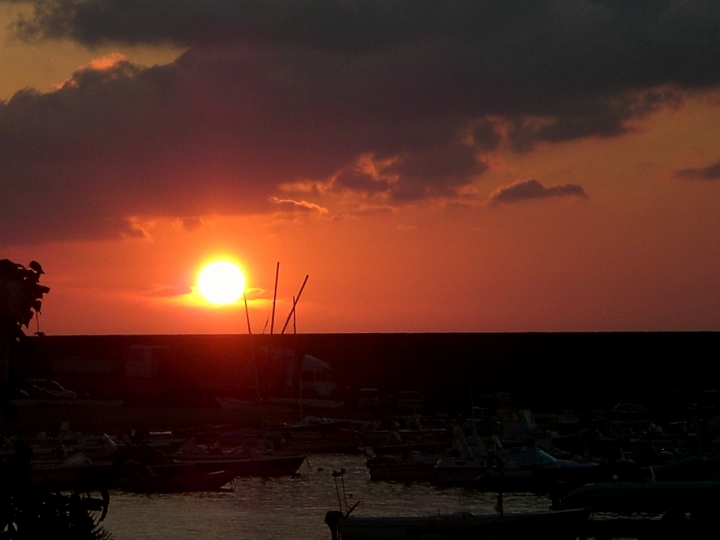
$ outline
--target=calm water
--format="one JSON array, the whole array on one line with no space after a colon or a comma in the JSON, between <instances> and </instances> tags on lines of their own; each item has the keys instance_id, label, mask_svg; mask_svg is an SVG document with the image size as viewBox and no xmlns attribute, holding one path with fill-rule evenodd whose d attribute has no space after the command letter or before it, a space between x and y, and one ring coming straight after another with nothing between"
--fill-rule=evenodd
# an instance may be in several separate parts
<instances>
[{"instance_id":1,"label":"calm water","mask_svg":"<svg viewBox=\"0 0 720 540\"><path fill-rule=\"evenodd\" d=\"M494 513L495 496L461 488L437 488L433 486L417 484L408 485L370 481L363 456L321 455L309 457L309 462L302 466L297 477L269 479L236 479L234 491L169 495L136 495L113 492L108 516L103 525L117 540L166 539L180 540L219 539L226 540L235 539L252 540L267 539L330 540L330 531L323 522L326 511L338 509L338 498L331 472L345 467L345 488L349 505L361 501L354 514L359 516L384 515L425 515L466 511L477 513ZM546 510L550 501L544 497L524 495L505 495L505 511Z\"/></svg>"}]
</instances>

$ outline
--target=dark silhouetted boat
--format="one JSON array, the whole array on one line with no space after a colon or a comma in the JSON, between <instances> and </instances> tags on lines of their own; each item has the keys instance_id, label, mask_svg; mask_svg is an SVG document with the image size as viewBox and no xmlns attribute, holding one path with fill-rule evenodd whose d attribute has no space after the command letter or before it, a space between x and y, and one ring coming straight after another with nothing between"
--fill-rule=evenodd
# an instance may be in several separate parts
<instances>
[{"instance_id":1,"label":"dark silhouetted boat","mask_svg":"<svg viewBox=\"0 0 720 540\"><path fill-rule=\"evenodd\" d=\"M233 458L226 455L196 455L174 460L176 464L192 467L195 471L208 472L223 470L233 473L235 477L267 477L290 476L296 474L306 459L306 455L260 455L248 458Z\"/></svg>"},{"instance_id":2,"label":"dark silhouetted boat","mask_svg":"<svg viewBox=\"0 0 720 540\"><path fill-rule=\"evenodd\" d=\"M585 529L589 513L584 510L564 510L562 511L550 511L481 515L464 512L423 517L361 517L345 516L341 511L332 511L327 513L325 520L331 530L333 539L352 540L394 540L419 538L441 540L481 538L485 539L564 538L577 538Z\"/></svg>"},{"instance_id":3,"label":"dark silhouetted boat","mask_svg":"<svg viewBox=\"0 0 720 540\"><path fill-rule=\"evenodd\" d=\"M204 472L185 465L163 465L157 466L139 467L118 480L116 487L126 491L138 493L170 493L208 491L217 491L232 481L236 475L233 471L217 470L210 472Z\"/></svg>"},{"instance_id":4,"label":"dark silhouetted boat","mask_svg":"<svg viewBox=\"0 0 720 540\"><path fill-rule=\"evenodd\" d=\"M652 481L645 482L609 482L585 485L565 495L561 503L563 509L586 508L594 512L607 512L624 514L637 513L646 513L663 514L670 510L681 509L686 512L697 513L707 508L716 509L720 503L720 481Z\"/></svg>"}]
</instances>

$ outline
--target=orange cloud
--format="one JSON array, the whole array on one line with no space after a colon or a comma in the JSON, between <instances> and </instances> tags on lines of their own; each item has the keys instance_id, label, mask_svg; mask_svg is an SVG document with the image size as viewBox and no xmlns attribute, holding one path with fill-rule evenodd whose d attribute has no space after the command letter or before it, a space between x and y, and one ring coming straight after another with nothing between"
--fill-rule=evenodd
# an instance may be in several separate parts
<instances>
[{"instance_id":1,"label":"orange cloud","mask_svg":"<svg viewBox=\"0 0 720 540\"><path fill-rule=\"evenodd\" d=\"M298 201L287 199L279 199L273 196L270 200L274 203L280 212L298 212L307 213L305 212L315 213L319 215L323 215L328 214L328 210L316 204L305 201Z\"/></svg>"}]
</instances>

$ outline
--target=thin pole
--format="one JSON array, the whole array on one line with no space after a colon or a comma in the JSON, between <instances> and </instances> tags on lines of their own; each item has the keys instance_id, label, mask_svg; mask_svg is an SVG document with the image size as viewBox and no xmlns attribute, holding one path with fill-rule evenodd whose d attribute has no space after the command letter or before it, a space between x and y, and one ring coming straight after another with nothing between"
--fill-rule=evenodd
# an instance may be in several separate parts
<instances>
[{"instance_id":1,"label":"thin pole","mask_svg":"<svg viewBox=\"0 0 720 540\"><path fill-rule=\"evenodd\" d=\"M270 334L272 335L274 330L275 311L276 305L277 292L279 273L279 269L280 263L277 261L276 270L274 290L272 309Z\"/></svg>"},{"instance_id":2,"label":"thin pole","mask_svg":"<svg viewBox=\"0 0 720 540\"><path fill-rule=\"evenodd\" d=\"M304 357L304 354L300 361L299 369L298 384L298 402L299 406L300 422L302 422L304 417L303 412L302 390ZM293 335L296 336L296 310L293 310ZM297 297L293 296L293 304L296 304L296 298ZM295 343L295 348L297 351L297 343Z\"/></svg>"},{"instance_id":3,"label":"thin pole","mask_svg":"<svg viewBox=\"0 0 720 540\"><path fill-rule=\"evenodd\" d=\"M247 301L245 291L243 291L243 296L246 316L247 326L248 333L250 342L251 354L252 359L256 385L257 397L260 401L260 389L257 366L256 357L255 357L253 341Z\"/></svg>"},{"instance_id":4,"label":"thin pole","mask_svg":"<svg viewBox=\"0 0 720 540\"><path fill-rule=\"evenodd\" d=\"M303 412L303 396L302 392L303 386L303 373L304 359L304 355L302 355L299 362L298 367L298 402L299 408L300 422L302 422L304 417Z\"/></svg>"},{"instance_id":5,"label":"thin pole","mask_svg":"<svg viewBox=\"0 0 720 540\"><path fill-rule=\"evenodd\" d=\"M291 318L295 311L296 306L300 298L306 283L310 275L306 275L296 299L293 300L293 305L291 310L288 316L282 329L281 334L285 334L284 333Z\"/></svg>"}]
</instances>

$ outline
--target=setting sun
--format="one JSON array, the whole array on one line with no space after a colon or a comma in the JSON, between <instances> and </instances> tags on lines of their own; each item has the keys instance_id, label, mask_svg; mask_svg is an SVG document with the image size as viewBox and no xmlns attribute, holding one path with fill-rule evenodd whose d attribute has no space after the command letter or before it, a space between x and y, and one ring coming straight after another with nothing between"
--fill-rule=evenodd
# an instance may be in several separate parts
<instances>
[{"instance_id":1,"label":"setting sun","mask_svg":"<svg viewBox=\"0 0 720 540\"><path fill-rule=\"evenodd\" d=\"M245 286L245 278L242 272L238 266L230 262L224 261L219 261L210 264L201 271L198 278L198 288L201 295L208 301L212 303L224 305L233 303L239 299L243 294Z\"/></svg>"}]
</instances>

